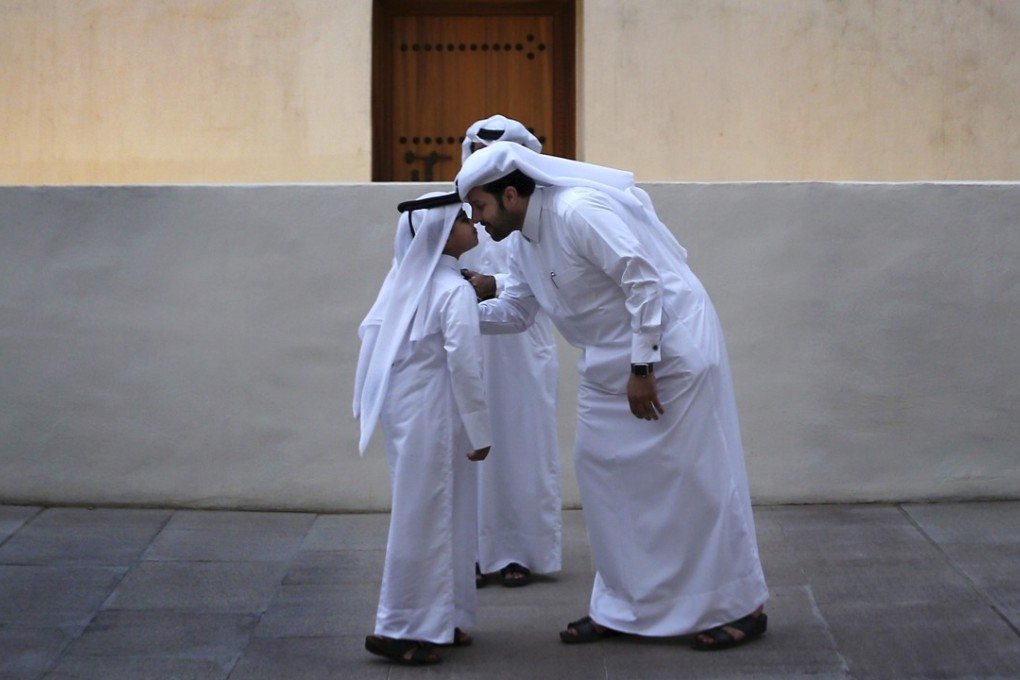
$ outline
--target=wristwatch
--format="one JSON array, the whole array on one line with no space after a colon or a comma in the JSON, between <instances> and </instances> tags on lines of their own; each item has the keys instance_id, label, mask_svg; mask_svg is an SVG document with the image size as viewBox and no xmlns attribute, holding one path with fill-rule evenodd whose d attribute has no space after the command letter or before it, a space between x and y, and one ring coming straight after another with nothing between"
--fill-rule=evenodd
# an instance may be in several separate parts
<instances>
[{"instance_id":1,"label":"wristwatch","mask_svg":"<svg viewBox=\"0 0 1020 680\"><path fill-rule=\"evenodd\" d=\"M631 372L634 376L641 377L646 377L653 373L653 363L638 363L634 364L631 364Z\"/></svg>"}]
</instances>

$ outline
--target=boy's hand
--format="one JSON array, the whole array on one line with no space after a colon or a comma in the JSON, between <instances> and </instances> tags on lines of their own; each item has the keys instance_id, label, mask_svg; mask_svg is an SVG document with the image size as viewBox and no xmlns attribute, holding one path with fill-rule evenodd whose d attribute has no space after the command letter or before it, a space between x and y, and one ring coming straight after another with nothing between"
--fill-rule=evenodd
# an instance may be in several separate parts
<instances>
[{"instance_id":1,"label":"boy's hand","mask_svg":"<svg viewBox=\"0 0 1020 680\"><path fill-rule=\"evenodd\" d=\"M486 446L486 447L478 449L468 454L467 453L467 458L472 461L482 461L488 456L491 446Z\"/></svg>"}]
</instances>

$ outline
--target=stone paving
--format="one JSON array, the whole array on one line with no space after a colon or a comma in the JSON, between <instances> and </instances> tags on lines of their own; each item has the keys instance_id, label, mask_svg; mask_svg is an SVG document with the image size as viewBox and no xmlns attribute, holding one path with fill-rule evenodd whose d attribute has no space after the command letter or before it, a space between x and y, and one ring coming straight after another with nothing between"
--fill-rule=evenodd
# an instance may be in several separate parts
<instances>
[{"instance_id":1,"label":"stone paving","mask_svg":"<svg viewBox=\"0 0 1020 680\"><path fill-rule=\"evenodd\" d=\"M398 668L364 652L363 641L372 626L385 543L388 515L0 506L0 680L282 680L430 678L650 680L680 678L867 679L1020 678L1020 502L885 505L756 506L761 555L771 590L769 632L762 640L734 650L713 653L693 652L682 638L658 639L616 638L581 647L560 644L556 631L585 613L593 575L581 511L564 511L564 571L517 590L491 585L479 591L479 619L473 647L443 650L444 664L426 668Z\"/></svg>"}]
</instances>

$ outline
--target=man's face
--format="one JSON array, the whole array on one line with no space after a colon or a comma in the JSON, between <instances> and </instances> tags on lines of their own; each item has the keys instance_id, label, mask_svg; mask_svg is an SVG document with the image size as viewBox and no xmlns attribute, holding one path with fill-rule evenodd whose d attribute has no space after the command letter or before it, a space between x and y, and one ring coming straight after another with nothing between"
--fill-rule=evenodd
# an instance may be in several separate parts
<instances>
[{"instance_id":1,"label":"man's face","mask_svg":"<svg viewBox=\"0 0 1020 680\"><path fill-rule=\"evenodd\" d=\"M525 203L523 207L519 205L521 201L512 188L506 190L511 194L510 199L506 204L480 187L476 187L468 193L467 199L472 208L472 219L483 226L494 241L501 241L523 225Z\"/></svg>"}]
</instances>

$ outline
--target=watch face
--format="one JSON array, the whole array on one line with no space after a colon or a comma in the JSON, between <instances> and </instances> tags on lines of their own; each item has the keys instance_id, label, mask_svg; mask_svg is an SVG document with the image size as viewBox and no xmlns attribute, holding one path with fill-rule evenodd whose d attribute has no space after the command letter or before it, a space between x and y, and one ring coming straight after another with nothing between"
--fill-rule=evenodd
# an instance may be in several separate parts
<instances>
[{"instance_id":1,"label":"watch face","mask_svg":"<svg viewBox=\"0 0 1020 680\"><path fill-rule=\"evenodd\" d=\"M632 367L632 372L635 376L642 377L647 377L650 372L650 366L647 364L633 364Z\"/></svg>"}]
</instances>

